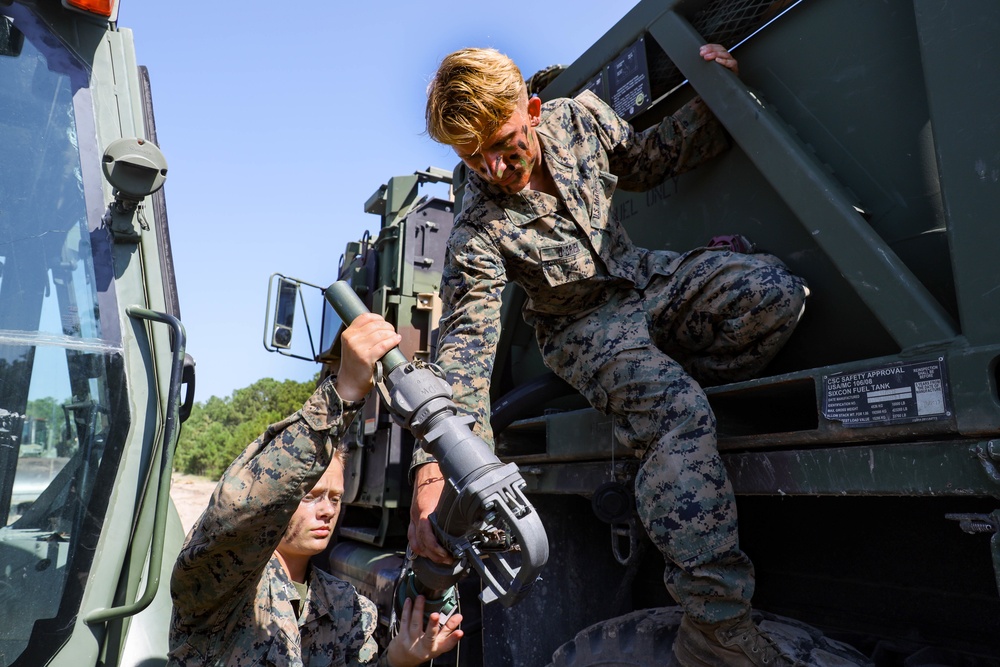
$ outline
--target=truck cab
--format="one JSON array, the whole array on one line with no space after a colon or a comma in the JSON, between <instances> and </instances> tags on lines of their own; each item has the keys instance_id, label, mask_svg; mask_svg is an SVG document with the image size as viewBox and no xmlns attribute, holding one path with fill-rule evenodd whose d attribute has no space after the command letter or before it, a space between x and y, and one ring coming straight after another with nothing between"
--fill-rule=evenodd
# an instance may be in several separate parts
<instances>
[{"instance_id":1,"label":"truck cab","mask_svg":"<svg viewBox=\"0 0 1000 667\"><path fill-rule=\"evenodd\" d=\"M170 605L166 580L183 535L169 498L170 461L181 421L182 397L193 400L193 364L185 362L185 333L179 319L162 188L168 164L157 146L147 73L136 65L131 32L117 27L117 2L41 0L0 5L0 239L0 596L0 665L148 665L165 664Z\"/></svg>"}]
</instances>

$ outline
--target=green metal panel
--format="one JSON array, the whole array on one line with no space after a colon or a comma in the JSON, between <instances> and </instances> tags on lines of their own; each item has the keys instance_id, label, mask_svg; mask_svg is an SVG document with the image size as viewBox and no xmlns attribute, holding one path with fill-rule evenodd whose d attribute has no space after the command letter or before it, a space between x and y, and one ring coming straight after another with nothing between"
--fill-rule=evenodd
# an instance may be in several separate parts
<instances>
[{"instance_id":1,"label":"green metal panel","mask_svg":"<svg viewBox=\"0 0 1000 667\"><path fill-rule=\"evenodd\" d=\"M681 251L705 243L712 235L742 232L807 279L813 292L798 330L761 379L709 388L720 422L723 448L814 447L821 443L899 441L931 435L986 437L1000 433L996 372L998 330L992 308L1000 273L989 260L992 211L998 210L990 156L1000 155L1000 122L990 112L999 89L979 66L959 76L957 45L971 23L976 44L997 36L1000 6L939 10L936 5L899 0L877 3L848 3L836 0L803 0L737 45L741 77L700 59L697 46L715 38L735 47L748 30L726 23L758 15L760 3L642 2L542 92L543 97L573 94L625 49L644 37L651 80L675 65L690 84L675 89L631 121L646 128L697 93L704 97L734 138L733 150L707 165L645 193L616 193L616 212L638 245ZM933 357L946 358L948 416L934 423L849 429L822 416L823 377ZM543 372L533 337L513 306L506 309L495 390L510 376L515 386ZM517 290L505 295L505 303L516 304ZM549 445L556 456L560 437Z\"/></svg>"},{"instance_id":2,"label":"green metal panel","mask_svg":"<svg viewBox=\"0 0 1000 667\"><path fill-rule=\"evenodd\" d=\"M673 12L665 12L648 30L690 80L758 169L775 189L817 243L903 349L952 338L956 334L947 314L863 218L843 189L804 148L782 121L734 75L701 59L697 50L704 41L683 17Z\"/></svg>"},{"instance_id":3,"label":"green metal panel","mask_svg":"<svg viewBox=\"0 0 1000 667\"><path fill-rule=\"evenodd\" d=\"M1000 499L1000 479L991 479L976 451L986 449L987 443L956 444L942 447L938 442L909 444L850 447L784 452L755 452L727 455L725 459L735 488L742 494L774 494L846 496L850 495L953 496L978 496L991 495Z\"/></svg>"},{"instance_id":4,"label":"green metal panel","mask_svg":"<svg viewBox=\"0 0 1000 667\"><path fill-rule=\"evenodd\" d=\"M958 444L945 447L933 442L824 448L804 450L749 452L727 454L723 457L736 492L742 495L869 496L897 496L920 497L949 496L991 496L1000 499L1000 478L997 474L997 446L990 441ZM516 459L529 482L529 491L533 493L574 494L590 495L602 483L619 478L638 467L636 457L626 454L616 461L583 462L571 466L524 457Z\"/></svg>"},{"instance_id":5,"label":"green metal panel","mask_svg":"<svg viewBox=\"0 0 1000 667\"><path fill-rule=\"evenodd\" d=\"M1000 337L1000 280L997 275L997 244L996 224L1000 209L1000 125L996 111L1000 106L1000 77L991 58L968 57L969 44L995 45L1000 29L1000 14L995 3L945 3L917 0L914 4L921 64L923 68L945 217L949 234L963 334L973 345L995 343Z\"/></svg>"}]
</instances>

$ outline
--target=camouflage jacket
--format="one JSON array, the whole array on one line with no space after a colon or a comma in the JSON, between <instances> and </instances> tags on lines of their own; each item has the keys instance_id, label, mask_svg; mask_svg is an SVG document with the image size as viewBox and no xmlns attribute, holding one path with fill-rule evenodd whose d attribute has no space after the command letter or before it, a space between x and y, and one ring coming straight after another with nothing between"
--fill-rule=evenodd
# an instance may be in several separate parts
<instances>
[{"instance_id":1,"label":"camouflage jacket","mask_svg":"<svg viewBox=\"0 0 1000 667\"><path fill-rule=\"evenodd\" d=\"M500 328L501 291L508 282L518 283L528 294L523 316L538 329L563 319L576 319L604 303L616 289L645 287L652 275L670 275L678 254L666 251L651 251L635 246L613 212L610 199L617 188L642 192L719 154L729 147L728 136L700 97L640 134L589 90L572 99L557 99L543 104L539 133L544 159L559 192L559 198L528 189L513 195L501 193L471 170L461 213L457 216L449 241L442 281L444 314L440 321L437 363L446 371L458 406L476 417L478 433L491 443L489 385ZM414 466L430 459L423 451L414 454Z\"/></svg>"},{"instance_id":2,"label":"camouflage jacket","mask_svg":"<svg viewBox=\"0 0 1000 667\"><path fill-rule=\"evenodd\" d=\"M373 636L377 620L375 605L350 585L312 566L304 615L297 619L292 603L300 597L274 553L301 498L316 484L330 462L333 448L357 413L358 403L346 410L330 380L323 383L298 412L271 426L234 461L220 481L207 508L189 534L176 563L170 584L174 607L170 637L170 665L239 667L253 665L345 667L388 664L378 658L378 648Z\"/></svg>"}]
</instances>

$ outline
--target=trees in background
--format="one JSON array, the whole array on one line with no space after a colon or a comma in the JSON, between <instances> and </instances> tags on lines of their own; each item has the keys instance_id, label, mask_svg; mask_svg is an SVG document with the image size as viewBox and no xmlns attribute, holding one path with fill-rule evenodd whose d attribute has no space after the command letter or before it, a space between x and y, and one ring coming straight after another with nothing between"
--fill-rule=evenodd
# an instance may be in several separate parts
<instances>
[{"instance_id":1,"label":"trees in background","mask_svg":"<svg viewBox=\"0 0 1000 667\"><path fill-rule=\"evenodd\" d=\"M245 388L234 391L231 397L224 399L212 396L204 403L196 402L187 421L183 425L174 461L174 468L185 473L207 476L213 479L219 478L227 467L246 446L257 438L269 425L282 419L298 410L315 389L318 375L310 382L298 382L291 380L279 381L266 377Z\"/></svg>"}]
</instances>

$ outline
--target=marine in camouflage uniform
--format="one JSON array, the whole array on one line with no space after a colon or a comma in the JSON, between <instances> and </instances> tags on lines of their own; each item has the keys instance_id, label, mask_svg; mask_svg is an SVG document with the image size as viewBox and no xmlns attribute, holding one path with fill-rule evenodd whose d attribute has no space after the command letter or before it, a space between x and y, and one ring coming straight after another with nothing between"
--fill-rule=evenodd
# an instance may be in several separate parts
<instances>
[{"instance_id":1,"label":"marine in camouflage uniform","mask_svg":"<svg viewBox=\"0 0 1000 667\"><path fill-rule=\"evenodd\" d=\"M174 609L171 626L171 650L169 664L177 667L275 665L322 667L389 665L384 656L380 659L373 635L377 622L376 606L347 583L314 567L310 569L307 600L298 615L293 604L304 604L275 552L289 522L301 499L315 486L332 460L337 444L359 409L360 403L344 406L330 378L317 389L300 411L271 426L230 465L213 494L208 507L189 534L174 569L171 586Z\"/></svg>"},{"instance_id":2,"label":"marine in camouflage uniform","mask_svg":"<svg viewBox=\"0 0 1000 667\"><path fill-rule=\"evenodd\" d=\"M665 583L670 593L685 608L685 619L708 632L748 616L754 583L752 563L739 548L734 494L717 450L715 418L699 382L745 379L762 370L790 335L805 305L806 285L773 256L700 248L682 254L636 248L613 213L611 198L616 189L642 191L700 165L728 148L727 134L699 97L645 132L638 133L593 93L587 90L574 99L555 99L542 105L533 129L541 144L541 159L555 186L553 194L526 187L513 193L504 166L511 153L498 146L495 160L485 137L455 150L471 168L463 204L451 234L442 282L443 303L437 362L448 375L457 405L475 416L480 435L489 441L489 385L500 328L501 291L508 282L518 283L528 296L522 315L534 327L545 364L583 394L601 412L615 414L615 435L643 458L635 483L638 511L645 528L666 559ZM431 460L422 452L416 453L415 466ZM433 122L429 97L428 128ZM530 137L518 146L530 149Z\"/></svg>"}]
</instances>

